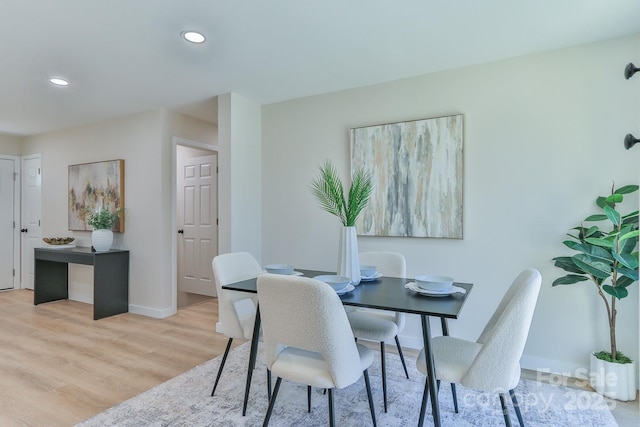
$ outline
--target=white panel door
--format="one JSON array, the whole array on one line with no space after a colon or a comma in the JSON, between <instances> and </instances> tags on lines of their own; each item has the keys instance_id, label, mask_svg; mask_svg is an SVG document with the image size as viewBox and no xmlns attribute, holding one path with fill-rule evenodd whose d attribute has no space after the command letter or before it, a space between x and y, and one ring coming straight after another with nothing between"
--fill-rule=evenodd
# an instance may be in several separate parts
<instances>
[{"instance_id":1,"label":"white panel door","mask_svg":"<svg viewBox=\"0 0 640 427\"><path fill-rule=\"evenodd\" d=\"M178 249L178 291L211 296L216 296L216 292L211 263L218 250L217 205L217 153L210 155L188 158L179 158L177 163L177 197Z\"/></svg>"},{"instance_id":2,"label":"white panel door","mask_svg":"<svg viewBox=\"0 0 640 427\"><path fill-rule=\"evenodd\" d=\"M14 240L15 224L14 214L15 200L14 188L15 178L15 161L8 159L0 158L0 290L14 288L14 263L15 259L14 250L16 243Z\"/></svg>"},{"instance_id":3,"label":"white panel door","mask_svg":"<svg viewBox=\"0 0 640 427\"><path fill-rule=\"evenodd\" d=\"M23 198L22 209L22 288L33 289L34 279L34 249L41 246L41 240L42 236L41 227L41 159L39 155L23 158L22 169L22 194Z\"/></svg>"}]
</instances>

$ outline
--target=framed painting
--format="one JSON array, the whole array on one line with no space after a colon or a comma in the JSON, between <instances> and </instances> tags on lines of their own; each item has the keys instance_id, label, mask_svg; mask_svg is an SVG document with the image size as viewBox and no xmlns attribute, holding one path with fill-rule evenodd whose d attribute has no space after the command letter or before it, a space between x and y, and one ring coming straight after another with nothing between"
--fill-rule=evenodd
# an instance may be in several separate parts
<instances>
[{"instance_id":1,"label":"framed painting","mask_svg":"<svg viewBox=\"0 0 640 427\"><path fill-rule=\"evenodd\" d=\"M106 161L73 165L69 165L68 170L68 229L76 231L88 231L92 229L87 225L88 214L105 208L114 213L119 210L124 213L124 159ZM122 213L117 221L111 231L118 232L124 232L124 215Z\"/></svg>"},{"instance_id":2,"label":"framed painting","mask_svg":"<svg viewBox=\"0 0 640 427\"><path fill-rule=\"evenodd\" d=\"M356 226L360 235L443 238L462 239L463 201L463 114L450 116L356 128L350 129L351 166L352 172L361 166L372 175L373 190L370 202L358 219Z\"/></svg>"}]
</instances>

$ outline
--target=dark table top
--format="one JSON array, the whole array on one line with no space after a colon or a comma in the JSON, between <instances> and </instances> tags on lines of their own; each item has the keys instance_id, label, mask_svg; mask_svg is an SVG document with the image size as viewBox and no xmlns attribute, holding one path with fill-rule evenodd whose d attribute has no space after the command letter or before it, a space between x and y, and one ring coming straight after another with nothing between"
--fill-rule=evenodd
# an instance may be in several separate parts
<instances>
[{"instance_id":1,"label":"dark table top","mask_svg":"<svg viewBox=\"0 0 640 427\"><path fill-rule=\"evenodd\" d=\"M340 296L344 305L371 308L417 314L422 314L457 319L460 312L473 286L467 283L454 283L454 285L466 289L466 294L457 293L447 296L434 297L419 294L403 287L405 284L412 281L412 279L387 277L383 276L373 281L363 281L352 291ZM257 293L257 279L253 278L223 286L222 288L244 292ZM306 277L313 277L318 275L335 274L335 272L331 272L311 270L298 270Z\"/></svg>"}]
</instances>

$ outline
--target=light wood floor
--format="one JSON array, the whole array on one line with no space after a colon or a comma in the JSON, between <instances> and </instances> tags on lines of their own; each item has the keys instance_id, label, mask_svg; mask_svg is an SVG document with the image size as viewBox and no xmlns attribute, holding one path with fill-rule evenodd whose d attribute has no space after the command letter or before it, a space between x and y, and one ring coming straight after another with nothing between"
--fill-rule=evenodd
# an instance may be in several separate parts
<instances>
[{"instance_id":1,"label":"light wood floor","mask_svg":"<svg viewBox=\"0 0 640 427\"><path fill-rule=\"evenodd\" d=\"M175 315L165 319L154 319L129 313L93 321L91 305L73 301L63 301L33 306L33 292L26 290L0 292L0 427L27 426L67 427L81 421L186 371L195 366L223 353L228 338L214 332L217 319L217 303L215 299L181 309ZM613 413L621 427L639 426L638 400L627 403L618 402ZM535 372L524 372L522 377L535 379ZM407 348L406 354L415 357L418 353ZM393 352L396 346L387 346L388 351Z\"/></svg>"}]
</instances>

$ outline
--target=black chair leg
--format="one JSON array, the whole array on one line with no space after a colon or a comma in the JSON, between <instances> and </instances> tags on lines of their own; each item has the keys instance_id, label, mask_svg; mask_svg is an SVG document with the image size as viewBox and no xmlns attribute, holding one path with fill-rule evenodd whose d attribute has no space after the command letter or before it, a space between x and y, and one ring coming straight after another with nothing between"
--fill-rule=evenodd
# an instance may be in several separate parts
<instances>
[{"instance_id":1,"label":"black chair leg","mask_svg":"<svg viewBox=\"0 0 640 427\"><path fill-rule=\"evenodd\" d=\"M513 388L509 391L514 407L519 423L520 427L524 427L524 424L522 416L517 399Z\"/></svg>"},{"instance_id":2,"label":"black chair leg","mask_svg":"<svg viewBox=\"0 0 640 427\"><path fill-rule=\"evenodd\" d=\"M425 377L425 385L421 406L419 418L418 423L418 427L423 427L426 410L427 400L428 402L429 396L429 377Z\"/></svg>"},{"instance_id":3,"label":"black chair leg","mask_svg":"<svg viewBox=\"0 0 640 427\"><path fill-rule=\"evenodd\" d=\"M505 393L499 393L499 396L502 409L506 427L512 427L509 416L508 409L506 405L506 400L504 394Z\"/></svg>"},{"instance_id":4,"label":"black chair leg","mask_svg":"<svg viewBox=\"0 0 640 427\"><path fill-rule=\"evenodd\" d=\"M384 411L386 414L387 410L387 394L386 373L385 350L385 345L384 341L380 343L381 359L381 370L383 391L384 407Z\"/></svg>"},{"instance_id":5,"label":"black chair leg","mask_svg":"<svg viewBox=\"0 0 640 427\"><path fill-rule=\"evenodd\" d=\"M328 399L329 413L329 417L330 427L334 427L335 425L334 405L333 394L333 389L329 389L328 392Z\"/></svg>"},{"instance_id":6,"label":"black chair leg","mask_svg":"<svg viewBox=\"0 0 640 427\"><path fill-rule=\"evenodd\" d=\"M271 377L271 373L269 369L267 369L267 387L268 401L272 400L271 399L271 392L272 388Z\"/></svg>"},{"instance_id":7,"label":"black chair leg","mask_svg":"<svg viewBox=\"0 0 640 427\"><path fill-rule=\"evenodd\" d=\"M311 410L311 386L307 386L308 407L308 411L310 414Z\"/></svg>"},{"instance_id":8,"label":"black chair leg","mask_svg":"<svg viewBox=\"0 0 640 427\"><path fill-rule=\"evenodd\" d=\"M409 379L408 371L406 365L401 346L400 345L399 340L397 334L395 337L395 340L399 355L401 359L402 364L404 369L405 374L407 379Z\"/></svg>"},{"instance_id":9,"label":"black chair leg","mask_svg":"<svg viewBox=\"0 0 640 427\"><path fill-rule=\"evenodd\" d=\"M267 427L269 422L269 421L275 401L278 393L282 378L278 377L277 378L274 389L272 393L272 397L271 397L266 415L263 423L263 427Z\"/></svg>"},{"instance_id":10,"label":"black chair leg","mask_svg":"<svg viewBox=\"0 0 640 427\"><path fill-rule=\"evenodd\" d=\"M455 383L451 383L452 397L453 397L454 407L455 413L458 413L458 404L457 399L456 388Z\"/></svg>"},{"instance_id":11,"label":"black chair leg","mask_svg":"<svg viewBox=\"0 0 640 427\"><path fill-rule=\"evenodd\" d=\"M363 376L364 376L367 394L373 423L373 426L376 427L377 425L375 413L373 400L371 390L369 377L367 368L363 372Z\"/></svg>"},{"instance_id":12,"label":"black chair leg","mask_svg":"<svg viewBox=\"0 0 640 427\"><path fill-rule=\"evenodd\" d=\"M223 357L220 364L216 378L213 389L212 388L211 396L213 396L217 387L222 372L233 340L233 338L229 338Z\"/></svg>"}]
</instances>

